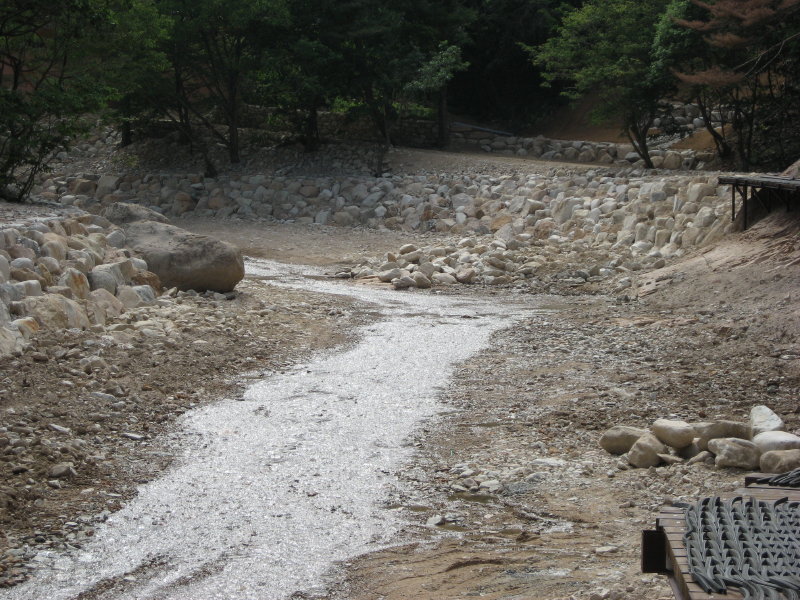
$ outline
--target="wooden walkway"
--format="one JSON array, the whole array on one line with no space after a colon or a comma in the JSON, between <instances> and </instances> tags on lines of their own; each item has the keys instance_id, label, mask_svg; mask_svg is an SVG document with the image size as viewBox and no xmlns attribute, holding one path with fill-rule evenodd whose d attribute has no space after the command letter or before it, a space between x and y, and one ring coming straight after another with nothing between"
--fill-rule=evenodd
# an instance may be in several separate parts
<instances>
[{"instance_id":1,"label":"wooden walkway","mask_svg":"<svg viewBox=\"0 0 800 600\"><path fill-rule=\"evenodd\" d=\"M694 582L689 572L686 548L682 540L685 532L684 509L677 507L664 507L657 518L655 530L642 531L642 572L647 573L657 573L666 575L677 600L739 600L744 597L735 591L725 594L708 594ZM734 493L723 496L727 498L733 498L737 496L750 497L765 501L775 501L786 497L791 501L800 501L800 489L775 487L756 484L754 480L766 475L756 473L745 478L746 487L737 489Z\"/></svg>"},{"instance_id":2,"label":"wooden walkway","mask_svg":"<svg viewBox=\"0 0 800 600\"><path fill-rule=\"evenodd\" d=\"M743 228L748 229L748 206L756 200L765 210L770 211L775 203L785 203L788 211L792 201L800 201L800 179L773 175L737 175L735 176L720 176L718 180L719 184L731 185L731 217L734 222L737 216L736 205L737 192L741 198L741 211L743 215Z\"/></svg>"}]
</instances>

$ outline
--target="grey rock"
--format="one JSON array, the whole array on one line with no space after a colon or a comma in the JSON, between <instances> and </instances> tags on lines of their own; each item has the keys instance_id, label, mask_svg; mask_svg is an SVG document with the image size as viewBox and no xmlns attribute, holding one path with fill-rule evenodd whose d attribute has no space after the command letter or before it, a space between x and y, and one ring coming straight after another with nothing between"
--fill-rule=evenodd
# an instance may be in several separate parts
<instances>
[{"instance_id":1,"label":"grey rock","mask_svg":"<svg viewBox=\"0 0 800 600\"><path fill-rule=\"evenodd\" d=\"M69 478L76 476L77 472L75 471L73 463L69 462L63 462L55 465L50 468L48 473L50 477L58 479Z\"/></svg>"},{"instance_id":2,"label":"grey rock","mask_svg":"<svg viewBox=\"0 0 800 600\"><path fill-rule=\"evenodd\" d=\"M126 308L137 308L141 306L150 306L156 304L156 296L155 292L151 286L147 285L129 286L123 285L118 288L116 296Z\"/></svg>"},{"instance_id":3,"label":"grey rock","mask_svg":"<svg viewBox=\"0 0 800 600\"><path fill-rule=\"evenodd\" d=\"M684 421L664 419L658 419L652 424L651 429L655 436L664 443L674 448L678 449L686 447L691 444L695 436L695 430L690 424Z\"/></svg>"},{"instance_id":4,"label":"grey rock","mask_svg":"<svg viewBox=\"0 0 800 600\"><path fill-rule=\"evenodd\" d=\"M800 468L800 449L793 449L789 450L778 450L768 451L762 454L760 458L760 470L765 473L785 473Z\"/></svg>"},{"instance_id":5,"label":"grey rock","mask_svg":"<svg viewBox=\"0 0 800 600\"><path fill-rule=\"evenodd\" d=\"M752 408L750 414L750 418L751 438L763 432L783 430L784 426L784 422L776 413L766 406L762 405L757 405Z\"/></svg>"},{"instance_id":6,"label":"grey rock","mask_svg":"<svg viewBox=\"0 0 800 600\"><path fill-rule=\"evenodd\" d=\"M639 468L647 468L661 464L661 459L658 455L668 453L667 447L651 433L646 433L635 442L628 453L628 462L633 466Z\"/></svg>"},{"instance_id":7,"label":"grey rock","mask_svg":"<svg viewBox=\"0 0 800 600\"><path fill-rule=\"evenodd\" d=\"M788 432L780 431L765 431L755 436L752 441L759 449L762 453L771 451L800 449L800 436L795 435Z\"/></svg>"},{"instance_id":8,"label":"grey rock","mask_svg":"<svg viewBox=\"0 0 800 600\"><path fill-rule=\"evenodd\" d=\"M600 445L603 449L612 454L620 455L629 451L636 441L647 433L645 429L627 426L615 426L605 432L600 440Z\"/></svg>"},{"instance_id":9,"label":"grey rock","mask_svg":"<svg viewBox=\"0 0 800 600\"><path fill-rule=\"evenodd\" d=\"M241 250L228 243L206 236L194 234L168 224L153 222L132 223L126 227L128 246L140 254L147 263L150 271L157 275L164 287L176 287L182 290L192 289L199 291L210 290L223 293L232 291L237 283L244 277L244 266Z\"/></svg>"},{"instance_id":10,"label":"grey rock","mask_svg":"<svg viewBox=\"0 0 800 600\"><path fill-rule=\"evenodd\" d=\"M708 444L710 440L720 438L731 438L748 439L750 431L749 423L745 424L740 422L725 420L711 422L693 423L695 434L698 439L698 447L702 450L708 449Z\"/></svg>"},{"instance_id":11,"label":"grey rock","mask_svg":"<svg viewBox=\"0 0 800 600\"><path fill-rule=\"evenodd\" d=\"M727 467L739 468L752 470L759 468L759 461L761 453L758 447L751 441L739 438L715 438L708 441L708 449L715 454L715 465L720 468Z\"/></svg>"}]
</instances>

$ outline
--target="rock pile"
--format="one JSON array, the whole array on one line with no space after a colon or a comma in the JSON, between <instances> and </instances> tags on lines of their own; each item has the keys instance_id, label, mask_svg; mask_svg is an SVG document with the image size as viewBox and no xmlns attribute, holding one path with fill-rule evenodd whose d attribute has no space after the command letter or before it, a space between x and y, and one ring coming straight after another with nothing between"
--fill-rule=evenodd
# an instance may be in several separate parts
<instances>
[{"instance_id":1,"label":"rock pile","mask_svg":"<svg viewBox=\"0 0 800 600\"><path fill-rule=\"evenodd\" d=\"M102 329L129 309L156 304L164 282L171 287L230 290L243 276L242 256L228 245L172 228L169 237L176 247L169 247L155 258L143 251L148 260L138 257L124 246L145 246L134 233L117 227L103 216L77 212L74 217L34 220L26 224L0 229L0 356L22 353L28 339L41 329ZM172 227L161 223L152 223L154 227ZM216 265L218 269L207 269L210 264ZM93 369L88 362L85 368Z\"/></svg>"},{"instance_id":2,"label":"rock pile","mask_svg":"<svg viewBox=\"0 0 800 600\"><path fill-rule=\"evenodd\" d=\"M767 406L759 405L751 409L749 423L727 420L695 423L668 419L658 419L651 426L649 430L621 425L613 427L605 432L600 440L600 446L609 453L623 456L624 464L639 468L644 468L684 462L688 464L711 463L720 468L738 468L750 470L760 470L766 473L782 473L800 467L800 436L784 431L784 421Z\"/></svg>"}]
</instances>

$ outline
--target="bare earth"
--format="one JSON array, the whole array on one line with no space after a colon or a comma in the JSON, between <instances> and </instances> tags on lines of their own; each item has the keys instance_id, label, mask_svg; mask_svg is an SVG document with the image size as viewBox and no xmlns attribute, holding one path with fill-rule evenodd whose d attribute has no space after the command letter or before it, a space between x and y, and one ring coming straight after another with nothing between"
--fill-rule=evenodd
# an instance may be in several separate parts
<instances>
[{"instance_id":1,"label":"bare earth","mask_svg":"<svg viewBox=\"0 0 800 600\"><path fill-rule=\"evenodd\" d=\"M443 399L449 410L418 432L416 459L401 473L406 487L386 498L386 510L401 511L408 525L392 547L359 557L342 568L329 593L318 599L587 598L591 596L645 599L672 597L664 579L639 573L639 531L651 527L662 504L730 490L742 484L743 472L699 465L627 470L596 444L603 430L618 423L645 427L660 416L697 421L717 418L746 419L752 405L766 404L785 418L788 431L799 433L800 317L800 225L795 214L773 214L747 231L638 279L639 301L622 304L603 294L543 298L543 312L496 335L491 348L462 364ZM0 488L0 586L22 581L38 548L80 544L107 512L119 508L141 482L155 478L170 462L160 437L185 409L241 390L243 372L272 373L319 350L354 340L359 325L375 318L369 308L341 298L275 288L248 277L235 300L187 298L188 315L175 334L157 343L134 335L125 344L97 341L91 333L40 335L26 355L0 363L0 415L13 426L30 429L34 460L19 474L4 470ZM436 236L367 230L222 221L176 221L177 226L231 240L251 256L323 267L331 273L411 241L429 245ZM478 472L508 471L520 467L519 482L501 494L454 494L451 487L467 467ZM467 155L395 153L395 167L461 170L471 166ZM78 475L56 487L42 484L41 471L61 459L79 464ZM85 375L76 366L81 357L98 352L109 365L106 371ZM498 303L525 290L456 288L446 293L492 295ZM76 432L82 445L60 445L53 423ZM87 406L89 392L111 393L116 400L108 405L100 396ZM426 520L439 514L446 519L443 527L426 526ZM491 158L498 170L509 159Z\"/></svg>"}]
</instances>

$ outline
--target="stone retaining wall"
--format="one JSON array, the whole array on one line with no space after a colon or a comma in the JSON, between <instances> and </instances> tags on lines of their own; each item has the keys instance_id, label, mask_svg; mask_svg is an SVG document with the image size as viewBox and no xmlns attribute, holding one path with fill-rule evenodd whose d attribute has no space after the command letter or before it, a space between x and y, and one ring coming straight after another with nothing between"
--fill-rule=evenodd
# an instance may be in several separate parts
<instances>
[{"instance_id":1,"label":"stone retaining wall","mask_svg":"<svg viewBox=\"0 0 800 600\"><path fill-rule=\"evenodd\" d=\"M245 175L208 179L199 174L99 175L47 180L41 191L47 197L94 212L118 201L138 203L168 216L290 220L301 223L442 232L488 234L508 238L521 234L542 238L581 239L598 247L627 245L639 254L679 255L686 249L718 240L730 224L728 186L717 186L717 175L616 176L589 171L585 174L556 176L520 175L497 177L477 175L420 175L416 176L299 178L258 175Z\"/></svg>"}]
</instances>

